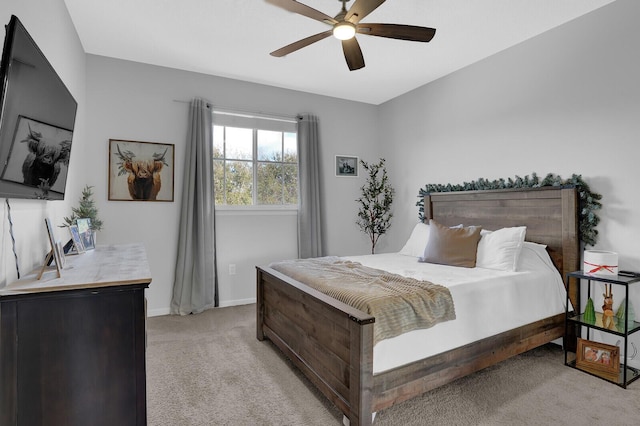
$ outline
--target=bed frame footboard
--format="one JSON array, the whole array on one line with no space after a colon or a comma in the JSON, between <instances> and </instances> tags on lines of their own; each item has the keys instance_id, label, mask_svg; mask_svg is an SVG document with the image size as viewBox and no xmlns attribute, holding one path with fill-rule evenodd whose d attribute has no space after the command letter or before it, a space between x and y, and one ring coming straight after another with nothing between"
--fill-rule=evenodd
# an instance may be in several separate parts
<instances>
[{"instance_id":1,"label":"bed frame footboard","mask_svg":"<svg viewBox=\"0 0 640 426\"><path fill-rule=\"evenodd\" d=\"M272 269L257 267L257 340L269 339L294 363L313 384L349 418L351 425L371 425L371 414L414 397L561 337L564 333L565 315L560 314L397 368L373 375L373 317L327 296Z\"/></svg>"},{"instance_id":2,"label":"bed frame footboard","mask_svg":"<svg viewBox=\"0 0 640 426\"><path fill-rule=\"evenodd\" d=\"M373 376L373 331L374 317L327 296L272 269L257 267L257 340L268 338L296 365L315 386L349 418L351 425L371 425Z\"/></svg>"}]
</instances>

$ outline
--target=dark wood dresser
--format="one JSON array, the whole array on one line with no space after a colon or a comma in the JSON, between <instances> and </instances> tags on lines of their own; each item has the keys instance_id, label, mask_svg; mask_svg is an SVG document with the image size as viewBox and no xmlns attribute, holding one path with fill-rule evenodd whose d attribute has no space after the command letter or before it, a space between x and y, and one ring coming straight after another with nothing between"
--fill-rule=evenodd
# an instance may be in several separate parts
<instances>
[{"instance_id":1,"label":"dark wood dresser","mask_svg":"<svg viewBox=\"0 0 640 426\"><path fill-rule=\"evenodd\" d=\"M59 279L55 270L45 272L41 280L35 280L39 270L0 290L0 425L146 425L145 324L145 304L144 291L152 280L143 244L124 245L102 246L82 254L67 257Z\"/></svg>"}]
</instances>

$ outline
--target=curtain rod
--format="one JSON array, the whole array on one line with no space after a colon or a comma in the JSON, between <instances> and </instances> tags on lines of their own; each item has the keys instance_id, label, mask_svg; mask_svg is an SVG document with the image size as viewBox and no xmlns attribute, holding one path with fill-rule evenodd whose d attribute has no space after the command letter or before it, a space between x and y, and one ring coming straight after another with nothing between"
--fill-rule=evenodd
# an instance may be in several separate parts
<instances>
[{"instance_id":1,"label":"curtain rod","mask_svg":"<svg viewBox=\"0 0 640 426\"><path fill-rule=\"evenodd\" d=\"M302 117L299 115L292 116L280 114L267 113L260 111L249 111L217 106L207 102L207 107L211 108L214 112L217 111L223 113L235 114L239 115L243 115L251 117L256 117L268 119L286 121L292 122L296 122ZM174 100L174 102L190 104L190 101L178 100Z\"/></svg>"}]
</instances>

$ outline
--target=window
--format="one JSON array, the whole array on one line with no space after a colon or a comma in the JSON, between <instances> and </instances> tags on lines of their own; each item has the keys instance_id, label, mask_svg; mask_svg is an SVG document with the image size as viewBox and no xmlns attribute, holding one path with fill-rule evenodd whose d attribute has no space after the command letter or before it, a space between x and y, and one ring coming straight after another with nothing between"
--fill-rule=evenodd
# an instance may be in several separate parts
<instances>
[{"instance_id":1,"label":"window","mask_svg":"<svg viewBox=\"0 0 640 426\"><path fill-rule=\"evenodd\" d=\"M252 117L215 111L213 123L215 205L238 206L298 206L298 164L296 122L259 117Z\"/></svg>"}]
</instances>

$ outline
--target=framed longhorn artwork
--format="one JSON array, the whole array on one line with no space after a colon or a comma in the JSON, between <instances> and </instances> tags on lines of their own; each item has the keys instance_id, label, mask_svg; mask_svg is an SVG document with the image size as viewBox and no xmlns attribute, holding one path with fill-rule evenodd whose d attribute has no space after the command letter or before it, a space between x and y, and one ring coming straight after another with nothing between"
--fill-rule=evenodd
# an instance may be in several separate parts
<instances>
[{"instance_id":1,"label":"framed longhorn artwork","mask_svg":"<svg viewBox=\"0 0 640 426\"><path fill-rule=\"evenodd\" d=\"M159 201L174 202L174 156L175 146L170 144L109 139L109 183L108 200L115 201Z\"/></svg>"}]
</instances>

